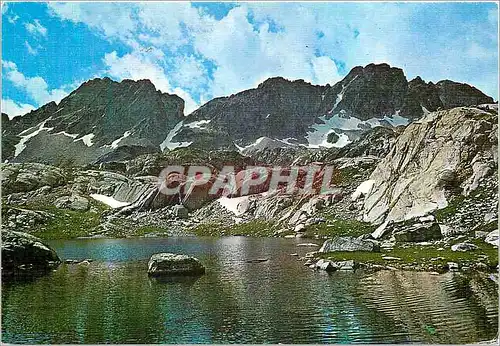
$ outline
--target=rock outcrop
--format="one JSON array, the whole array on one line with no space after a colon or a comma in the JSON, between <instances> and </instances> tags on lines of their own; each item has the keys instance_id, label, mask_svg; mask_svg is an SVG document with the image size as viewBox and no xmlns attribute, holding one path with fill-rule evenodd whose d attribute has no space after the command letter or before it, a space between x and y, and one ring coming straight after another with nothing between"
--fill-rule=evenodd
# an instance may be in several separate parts
<instances>
[{"instance_id":1,"label":"rock outcrop","mask_svg":"<svg viewBox=\"0 0 500 346\"><path fill-rule=\"evenodd\" d=\"M400 221L424 215L439 209L447 207L451 198L456 195L467 197L480 188L480 183L490 177L496 182L495 172L497 171L497 105L472 107L462 107L430 113L423 119L408 126L398 138L390 153L379 162L369 179L374 181L373 187L364 200L364 220L377 224L387 221ZM491 198L495 198L495 191Z\"/></svg>"},{"instance_id":2,"label":"rock outcrop","mask_svg":"<svg viewBox=\"0 0 500 346\"><path fill-rule=\"evenodd\" d=\"M356 251L368 251L372 252L375 251L379 251L380 248L378 242L373 240L367 239L363 239L346 236L341 236L326 240L318 252L328 252L345 251L349 252Z\"/></svg>"},{"instance_id":3,"label":"rock outcrop","mask_svg":"<svg viewBox=\"0 0 500 346\"><path fill-rule=\"evenodd\" d=\"M5 277L13 275L26 275L43 273L57 266L61 262L55 251L45 244L38 238L26 233L12 231L2 230L2 243L1 247L2 267L2 276Z\"/></svg>"}]
</instances>

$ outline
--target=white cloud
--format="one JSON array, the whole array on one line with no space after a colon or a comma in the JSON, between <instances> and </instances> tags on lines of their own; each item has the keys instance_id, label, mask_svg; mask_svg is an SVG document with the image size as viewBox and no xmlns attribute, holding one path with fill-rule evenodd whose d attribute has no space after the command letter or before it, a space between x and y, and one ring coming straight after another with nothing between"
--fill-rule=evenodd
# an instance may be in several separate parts
<instances>
[{"instance_id":1,"label":"white cloud","mask_svg":"<svg viewBox=\"0 0 500 346\"><path fill-rule=\"evenodd\" d=\"M32 47L26 40L25 42L25 46L27 50L30 55L36 55L38 54L38 50L37 49Z\"/></svg>"},{"instance_id":2,"label":"white cloud","mask_svg":"<svg viewBox=\"0 0 500 346\"><path fill-rule=\"evenodd\" d=\"M133 62L133 56L141 64L136 67L116 65L108 68L118 76L126 72L131 75L149 76L153 73L161 73L154 82L159 89L171 92L176 89L187 96L187 103L191 104L192 96L199 100L230 94L254 87L268 77L281 76L290 79L302 79L317 84L333 83L354 66L385 62L404 69L408 79L420 74L424 79L436 81L447 78L470 83L479 81L480 85L496 92L496 72L486 77L484 61L488 61L489 71L496 71L498 67L497 41L498 21L498 10L485 11L484 19L473 15L459 26L453 25L461 15L462 5L447 4L385 3L243 3L218 20L201 8L195 8L189 3L48 3L52 13L66 20L84 23L111 41L118 39L131 48L130 53L116 58L122 62ZM345 63L345 70L339 71L333 60ZM143 44L152 50L146 59ZM441 11L440 6L448 6Z\"/></svg>"},{"instance_id":3,"label":"white cloud","mask_svg":"<svg viewBox=\"0 0 500 346\"><path fill-rule=\"evenodd\" d=\"M114 3L110 2L91 3L79 2L51 2L47 4L52 15L58 16L64 20L68 20L77 23L84 23L90 27L97 30L106 37L119 38L123 40L127 40L132 38L137 24L133 17L133 7L129 4L121 2Z\"/></svg>"},{"instance_id":4,"label":"white cloud","mask_svg":"<svg viewBox=\"0 0 500 346\"><path fill-rule=\"evenodd\" d=\"M121 57L117 55L116 50L111 53L106 54L103 60L106 66L106 73L115 78L120 80L127 79L137 80L144 79L149 79L155 86L159 90L166 93L176 94L184 99L185 103L185 114L188 114L198 107L198 105L187 92L180 88L173 88L168 80L162 67L156 62L152 60L147 56L136 53L127 54Z\"/></svg>"},{"instance_id":5,"label":"white cloud","mask_svg":"<svg viewBox=\"0 0 500 346\"><path fill-rule=\"evenodd\" d=\"M17 23L16 22L20 17L18 15L15 15L11 16L7 16L7 21L8 19L9 23L13 24Z\"/></svg>"},{"instance_id":6,"label":"white cloud","mask_svg":"<svg viewBox=\"0 0 500 346\"><path fill-rule=\"evenodd\" d=\"M68 95L68 91L61 89L49 89L49 88L46 82L43 78L38 76L34 77L26 77L23 73L19 72L15 63L8 61L3 61L2 66L4 70L4 75L15 87L24 91L35 101L38 106L41 106L49 102L54 101L57 103L63 98Z\"/></svg>"},{"instance_id":7,"label":"white cloud","mask_svg":"<svg viewBox=\"0 0 500 346\"><path fill-rule=\"evenodd\" d=\"M47 29L42 25L38 19L36 19L31 23L26 23L24 24L27 31L31 33L31 34L38 35L45 37L47 36Z\"/></svg>"},{"instance_id":8,"label":"white cloud","mask_svg":"<svg viewBox=\"0 0 500 346\"><path fill-rule=\"evenodd\" d=\"M291 32L287 30L272 31L268 22L256 26L249 21L250 12L246 5L231 10L227 16L218 21L214 21L202 32L198 32L194 38L194 48L203 56L213 62L216 66L213 79L212 88L213 96L221 96L237 92L249 88L256 87L258 83L269 77L280 76L290 79L303 79L310 82L317 83L337 73L336 67L325 77L317 78L313 69L312 61L316 59L313 43L316 38L313 30L295 30Z\"/></svg>"},{"instance_id":9,"label":"white cloud","mask_svg":"<svg viewBox=\"0 0 500 346\"><path fill-rule=\"evenodd\" d=\"M12 24L15 24L16 22L20 17L12 12L12 10L10 11L11 15L8 14L9 10L9 8L8 3L4 2L3 2L0 4L1 8L1 14L6 16L7 21Z\"/></svg>"},{"instance_id":10,"label":"white cloud","mask_svg":"<svg viewBox=\"0 0 500 346\"><path fill-rule=\"evenodd\" d=\"M143 3L138 6L138 20L143 27L148 30L148 34L143 34L143 40L160 46L164 45L173 50L184 44L189 44L191 35L201 31L207 26L214 21L212 17L203 14L202 11L193 7L188 3L152 3Z\"/></svg>"},{"instance_id":11,"label":"white cloud","mask_svg":"<svg viewBox=\"0 0 500 346\"><path fill-rule=\"evenodd\" d=\"M312 63L315 79L319 84L328 84L328 83L332 85L337 82L341 79L341 77L337 69L337 67L334 61L328 57L324 56L319 57L312 58Z\"/></svg>"},{"instance_id":12,"label":"white cloud","mask_svg":"<svg viewBox=\"0 0 500 346\"><path fill-rule=\"evenodd\" d=\"M6 113L9 117L11 119L16 116L20 116L25 114L37 108L33 106L34 105L18 103L10 99L2 99L1 111L2 113Z\"/></svg>"},{"instance_id":13,"label":"white cloud","mask_svg":"<svg viewBox=\"0 0 500 346\"><path fill-rule=\"evenodd\" d=\"M173 78L178 84L186 86L190 89L194 89L198 88L204 84L208 82L206 69L203 65L202 61L198 59L191 55L192 56L180 56L175 58L174 63L175 69L173 72Z\"/></svg>"}]
</instances>

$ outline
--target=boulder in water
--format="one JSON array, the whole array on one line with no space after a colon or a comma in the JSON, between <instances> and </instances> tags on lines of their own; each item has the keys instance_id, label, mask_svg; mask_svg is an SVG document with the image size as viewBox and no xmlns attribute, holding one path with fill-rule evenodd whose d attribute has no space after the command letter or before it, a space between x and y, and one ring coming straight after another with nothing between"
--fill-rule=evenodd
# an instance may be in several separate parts
<instances>
[{"instance_id":1,"label":"boulder in water","mask_svg":"<svg viewBox=\"0 0 500 346\"><path fill-rule=\"evenodd\" d=\"M21 232L2 230L2 243L1 247L2 263L2 276L39 274L48 271L61 263L59 258L55 251L45 244L38 238L29 234Z\"/></svg>"},{"instance_id":2,"label":"boulder in water","mask_svg":"<svg viewBox=\"0 0 500 346\"><path fill-rule=\"evenodd\" d=\"M170 253L158 253L152 255L148 263L148 275L153 276L173 276L196 275L201 275L205 273L205 268L198 259L185 255Z\"/></svg>"}]
</instances>

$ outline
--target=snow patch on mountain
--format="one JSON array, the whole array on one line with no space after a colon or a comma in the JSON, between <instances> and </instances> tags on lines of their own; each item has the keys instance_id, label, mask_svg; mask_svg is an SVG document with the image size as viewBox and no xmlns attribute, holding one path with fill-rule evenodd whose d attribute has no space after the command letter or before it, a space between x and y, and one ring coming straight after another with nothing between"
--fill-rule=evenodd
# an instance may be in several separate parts
<instances>
[{"instance_id":1,"label":"snow patch on mountain","mask_svg":"<svg viewBox=\"0 0 500 346\"><path fill-rule=\"evenodd\" d=\"M355 117L348 116L344 110L340 110L339 112L328 118L324 115L318 118L322 123L316 123L311 126L312 131L307 131L306 140L307 138L308 143L307 147L312 148L327 147L325 148L338 147L342 147L350 143L351 141L347 135L342 131L362 131L368 128L372 128L380 126L384 126L384 122L393 127L409 125L410 120L399 115L400 111L399 110L394 114L390 116L385 116L381 119L377 118L372 118L365 120L361 120ZM328 142L328 135L335 132L340 138L334 143Z\"/></svg>"},{"instance_id":2,"label":"snow patch on mountain","mask_svg":"<svg viewBox=\"0 0 500 346\"><path fill-rule=\"evenodd\" d=\"M235 216L239 216L243 215L246 209L242 204L248 204L249 200L249 196L243 196L241 197L230 198L226 197L221 197L217 200L219 204L225 208L227 210L235 214Z\"/></svg>"},{"instance_id":3,"label":"snow patch on mountain","mask_svg":"<svg viewBox=\"0 0 500 346\"><path fill-rule=\"evenodd\" d=\"M98 194L90 194L90 197L105 204L114 209L129 205L131 204L131 203L119 201L112 197L104 195Z\"/></svg>"},{"instance_id":4,"label":"snow patch on mountain","mask_svg":"<svg viewBox=\"0 0 500 346\"><path fill-rule=\"evenodd\" d=\"M131 132L132 131L126 131L122 136L111 143L111 148L115 149L118 148L118 143L119 145L120 141L130 136Z\"/></svg>"},{"instance_id":5,"label":"snow patch on mountain","mask_svg":"<svg viewBox=\"0 0 500 346\"><path fill-rule=\"evenodd\" d=\"M356 188L355 192L352 193L351 200L354 201L358 200L360 197L368 195L371 191L375 182L374 180L367 180L363 182Z\"/></svg>"},{"instance_id":6,"label":"snow patch on mountain","mask_svg":"<svg viewBox=\"0 0 500 346\"><path fill-rule=\"evenodd\" d=\"M166 148L169 150L171 150L182 147L187 147L193 143L194 142L173 142L173 138L177 135L183 126L183 120L180 120L175 126L172 130L170 130L167 136L164 141L160 144L160 148L162 152Z\"/></svg>"},{"instance_id":7,"label":"snow patch on mountain","mask_svg":"<svg viewBox=\"0 0 500 346\"><path fill-rule=\"evenodd\" d=\"M353 81L357 79L358 76L356 75L353 79L344 86L343 84L342 89L340 92L337 96L335 103L333 107L329 113L332 113L337 107L342 100L345 92L348 87Z\"/></svg>"},{"instance_id":8,"label":"snow patch on mountain","mask_svg":"<svg viewBox=\"0 0 500 346\"><path fill-rule=\"evenodd\" d=\"M74 139L78 137L79 134L70 134L64 131L61 131L55 134L56 135L63 135Z\"/></svg>"},{"instance_id":9,"label":"snow patch on mountain","mask_svg":"<svg viewBox=\"0 0 500 346\"><path fill-rule=\"evenodd\" d=\"M18 144L15 145L15 150L14 157L17 157L26 147L26 143L32 138L38 135L41 131L45 130L49 132L54 128L49 128L45 127L46 122L50 120L52 118L50 117L45 120L39 124L38 124L36 128L32 127L24 131L23 131L18 135L22 138L21 139Z\"/></svg>"},{"instance_id":10,"label":"snow patch on mountain","mask_svg":"<svg viewBox=\"0 0 500 346\"><path fill-rule=\"evenodd\" d=\"M88 133L90 134L85 135L78 139L75 139L74 142L80 141L81 140L86 146L91 147L93 145L92 140L95 136L93 133Z\"/></svg>"},{"instance_id":11,"label":"snow patch on mountain","mask_svg":"<svg viewBox=\"0 0 500 346\"><path fill-rule=\"evenodd\" d=\"M246 146L240 146L235 143L234 144L240 152L242 152L246 150L257 146L268 137L259 137L255 142L250 144Z\"/></svg>"},{"instance_id":12,"label":"snow patch on mountain","mask_svg":"<svg viewBox=\"0 0 500 346\"><path fill-rule=\"evenodd\" d=\"M383 120L387 121L389 123L394 127L401 126L405 126L409 124L410 123L409 119L403 117L398 114L400 114L400 110L397 110L395 114L389 117L385 116L384 116Z\"/></svg>"},{"instance_id":13,"label":"snow patch on mountain","mask_svg":"<svg viewBox=\"0 0 500 346\"><path fill-rule=\"evenodd\" d=\"M193 129L195 128L200 129L204 129L204 127L202 125L208 124L212 121L210 120L199 120L201 121L196 121L189 123L188 123L183 126L189 128Z\"/></svg>"}]
</instances>

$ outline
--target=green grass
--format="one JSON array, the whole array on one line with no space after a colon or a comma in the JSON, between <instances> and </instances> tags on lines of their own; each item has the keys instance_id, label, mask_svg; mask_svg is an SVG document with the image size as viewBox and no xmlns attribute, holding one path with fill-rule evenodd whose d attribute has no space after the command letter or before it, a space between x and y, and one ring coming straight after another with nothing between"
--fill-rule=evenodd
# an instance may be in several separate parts
<instances>
[{"instance_id":1,"label":"green grass","mask_svg":"<svg viewBox=\"0 0 500 346\"><path fill-rule=\"evenodd\" d=\"M374 231L376 227L368 223L363 222L355 220L349 220L327 219L327 221L319 224L313 225L306 227L306 235L310 237L314 235L318 235L321 237L348 236L352 236L356 237L365 234L370 233Z\"/></svg>"},{"instance_id":2,"label":"green grass","mask_svg":"<svg viewBox=\"0 0 500 346\"><path fill-rule=\"evenodd\" d=\"M272 222L263 221L257 220L252 221L238 224L230 226L225 226L218 224L213 223L207 224L201 224L195 227L189 231L198 236L227 236L231 235L234 236L239 235L244 236L261 237L272 236L275 231L274 227Z\"/></svg>"},{"instance_id":3,"label":"green grass","mask_svg":"<svg viewBox=\"0 0 500 346\"><path fill-rule=\"evenodd\" d=\"M38 230L31 233L43 239L68 239L87 236L99 225L101 216L99 213L91 211L76 211L61 209L59 209L55 208L45 208L44 211L50 212L54 217Z\"/></svg>"},{"instance_id":4,"label":"green grass","mask_svg":"<svg viewBox=\"0 0 500 346\"><path fill-rule=\"evenodd\" d=\"M461 195L459 195L454 197L446 207L442 209L436 210L434 214L435 217L438 222L441 222L454 215L458 212L457 211L465 200L465 196Z\"/></svg>"},{"instance_id":5,"label":"green grass","mask_svg":"<svg viewBox=\"0 0 500 346\"><path fill-rule=\"evenodd\" d=\"M322 253L317 255L318 258L330 259L334 261L351 260L361 263L369 264L388 265L399 267L410 264L415 265L420 265L424 267L433 266L435 270L439 270L449 262L455 262L463 265L467 265L475 263L479 261L487 265L492 269L498 265L498 250L489 244L478 240L472 242L479 246L479 250L464 252L454 252L449 247L442 250L432 246L426 246L396 247L390 251L381 249L381 252L336 252ZM385 260L381 257L386 256L401 258L401 260ZM487 256L482 259L481 256ZM430 259L438 259L433 261Z\"/></svg>"},{"instance_id":6,"label":"green grass","mask_svg":"<svg viewBox=\"0 0 500 346\"><path fill-rule=\"evenodd\" d=\"M104 211L109 209L108 206L98 201L90 200L90 209L87 211L75 211L67 209L60 209L52 205L46 204L37 205L33 204L19 207L2 205L2 212L5 216L9 209L25 209L35 211L40 211L49 213L52 217L45 223L38 226L35 230L30 233L43 239L70 239L80 237L89 236L92 231L101 223L101 216Z\"/></svg>"}]
</instances>

